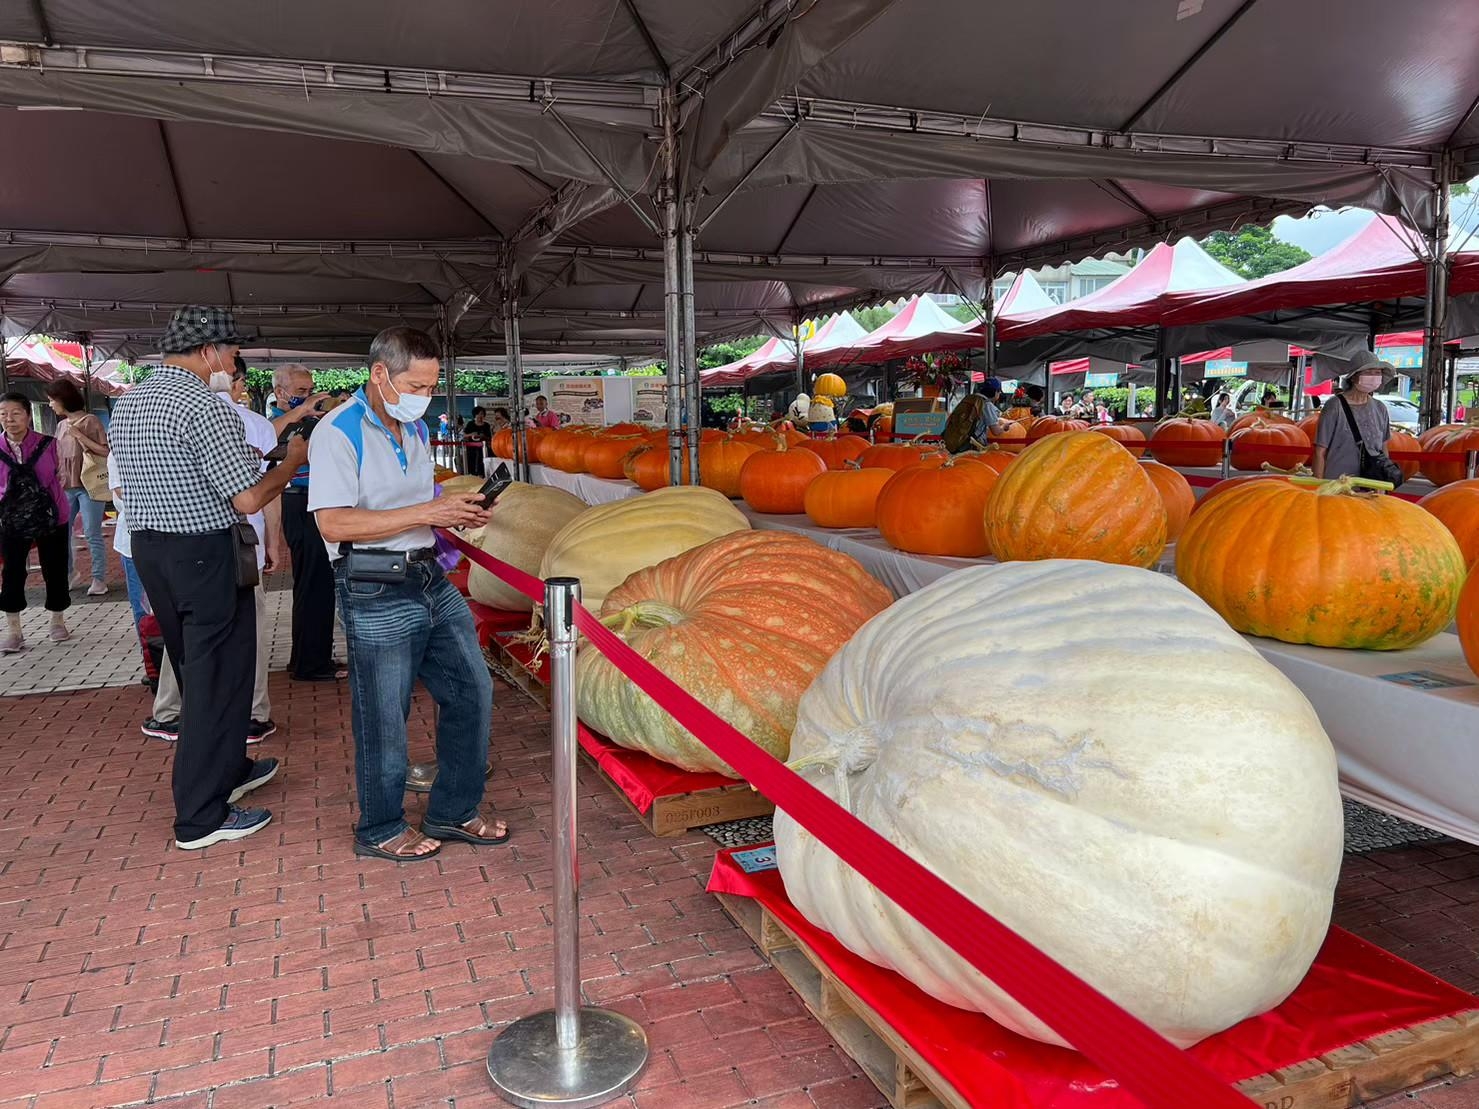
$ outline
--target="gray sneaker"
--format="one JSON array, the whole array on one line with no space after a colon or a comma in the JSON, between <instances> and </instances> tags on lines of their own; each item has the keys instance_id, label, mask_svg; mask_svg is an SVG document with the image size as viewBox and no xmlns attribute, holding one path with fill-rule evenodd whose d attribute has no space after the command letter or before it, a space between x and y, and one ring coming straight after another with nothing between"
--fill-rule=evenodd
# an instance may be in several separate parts
<instances>
[{"instance_id":1,"label":"gray sneaker","mask_svg":"<svg viewBox=\"0 0 1479 1109\"><path fill-rule=\"evenodd\" d=\"M265 809L243 809L233 805L229 807L227 818L217 830L197 839L189 841L176 840L176 847L185 850L195 850L205 848L217 843L242 839L266 827L271 822L271 812Z\"/></svg>"}]
</instances>

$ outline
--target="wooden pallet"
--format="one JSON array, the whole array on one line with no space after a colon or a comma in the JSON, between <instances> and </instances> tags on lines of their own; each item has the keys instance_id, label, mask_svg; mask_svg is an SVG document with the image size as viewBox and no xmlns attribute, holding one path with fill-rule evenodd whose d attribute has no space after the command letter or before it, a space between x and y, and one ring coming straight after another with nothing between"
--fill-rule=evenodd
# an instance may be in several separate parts
<instances>
[{"instance_id":1,"label":"wooden pallet","mask_svg":"<svg viewBox=\"0 0 1479 1109\"><path fill-rule=\"evenodd\" d=\"M491 673L518 689L538 705L545 708L549 708L549 693L547 685L528 668L527 661L510 652L503 638L494 636L482 651Z\"/></svg>"},{"instance_id":2,"label":"wooden pallet","mask_svg":"<svg viewBox=\"0 0 1479 1109\"><path fill-rule=\"evenodd\" d=\"M726 912L743 928L824 1027L886 1097L892 1109L973 1109L889 1024L836 977L807 944L753 899L716 893ZM1236 1084L1261 1109L1348 1109L1440 1078L1469 1075L1479 1067L1479 1009L1403 1028Z\"/></svg>"},{"instance_id":3,"label":"wooden pallet","mask_svg":"<svg viewBox=\"0 0 1479 1109\"><path fill-rule=\"evenodd\" d=\"M653 835L660 837L681 836L694 829L717 823L769 815L774 812L774 804L747 784L739 782L734 785L655 797L649 810L642 813L624 791L583 748L580 755Z\"/></svg>"}]
</instances>

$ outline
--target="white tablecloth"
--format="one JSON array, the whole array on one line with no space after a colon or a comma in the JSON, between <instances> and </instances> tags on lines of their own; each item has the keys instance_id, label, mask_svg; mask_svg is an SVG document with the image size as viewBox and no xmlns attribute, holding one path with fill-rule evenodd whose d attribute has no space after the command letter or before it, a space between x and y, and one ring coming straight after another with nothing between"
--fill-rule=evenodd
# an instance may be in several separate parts
<instances>
[{"instance_id":1,"label":"white tablecloth","mask_svg":"<svg viewBox=\"0 0 1479 1109\"><path fill-rule=\"evenodd\" d=\"M588 504L595 506L639 495L643 491L630 481L603 479L587 474L571 474L536 463L530 463L531 483L548 485L562 489L580 498Z\"/></svg>"},{"instance_id":2,"label":"white tablecloth","mask_svg":"<svg viewBox=\"0 0 1479 1109\"><path fill-rule=\"evenodd\" d=\"M1287 644L1251 636L1246 638L1308 697L1336 748L1343 793L1363 803L1471 843L1479 844L1479 681L1466 664L1456 635L1445 632L1419 647L1399 652L1340 650ZM756 528L791 530L853 557L897 596L906 595L957 569L991 561L919 556L893 550L874 529L827 530L815 527L806 516L766 516L739 505ZM1169 548L1156 569L1174 574L1174 548Z\"/></svg>"}]
</instances>

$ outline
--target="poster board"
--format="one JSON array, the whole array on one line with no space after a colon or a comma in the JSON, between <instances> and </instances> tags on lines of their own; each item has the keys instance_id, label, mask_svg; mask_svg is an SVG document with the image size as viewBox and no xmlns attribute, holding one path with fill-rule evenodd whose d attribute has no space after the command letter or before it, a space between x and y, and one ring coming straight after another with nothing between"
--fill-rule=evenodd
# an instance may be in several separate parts
<instances>
[{"instance_id":1,"label":"poster board","mask_svg":"<svg viewBox=\"0 0 1479 1109\"><path fill-rule=\"evenodd\" d=\"M633 392L632 419L637 422L654 426L665 426L667 421L667 386L665 377L640 377L628 379L632 382Z\"/></svg>"},{"instance_id":2,"label":"poster board","mask_svg":"<svg viewBox=\"0 0 1479 1109\"><path fill-rule=\"evenodd\" d=\"M600 377L563 377L545 379L541 384L541 391L547 396L550 409L559 415L562 426L579 425L603 426L605 422L605 380Z\"/></svg>"},{"instance_id":3,"label":"poster board","mask_svg":"<svg viewBox=\"0 0 1479 1109\"><path fill-rule=\"evenodd\" d=\"M906 398L894 401L893 416L893 433L895 437L910 438L920 435L938 436L943 432L948 416L942 400L938 398Z\"/></svg>"}]
</instances>

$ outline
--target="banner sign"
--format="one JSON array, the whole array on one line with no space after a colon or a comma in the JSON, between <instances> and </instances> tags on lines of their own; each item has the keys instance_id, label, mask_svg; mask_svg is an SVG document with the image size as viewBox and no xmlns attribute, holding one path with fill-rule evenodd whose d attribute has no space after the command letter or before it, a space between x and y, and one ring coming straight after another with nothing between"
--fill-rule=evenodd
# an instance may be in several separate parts
<instances>
[{"instance_id":1,"label":"banner sign","mask_svg":"<svg viewBox=\"0 0 1479 1109\"><path fill-rule=\"evenodd\" d=\"M1095 372L1090 372L1085 374L1084 386L1088 388L1111 387L1116 386L1120 375L1116 372L1103 373Z\"/></svg>"},{"instance_id":2,"label":"banner sign","mask_svg":"<svg viewBox=\"0 0 1479 1109\"><path fill-rule=\"evenodd\" d=\"M1204 363L1204 378L1230 378L1246 376L1247 368L1247 363L1243 361L1236 361L1229 359L1211 359Z\"/></svg>"},{"instance_id":3,"label":"banner sign","mask_svg":"<svg viewBox=\"0 0 1479 1109\"><path fill-rule=\"evenodd\" d=\"M634 378L633 420L640 423L658 425L665 425L667 420L667 394L665 378Z\"/></svg>"},{"instance_id":4,"label":"banner sign","mask_svg":"<svg viewBox=\"0 0 1479 1109\"><path fill-rule=\"evenodd\" d=\"M560 416L562 425L581 424L601 426L604 422L604 382L599 378L559 378L546 381L550 392L549 407Z\"/></svg>"}]
</instances>

